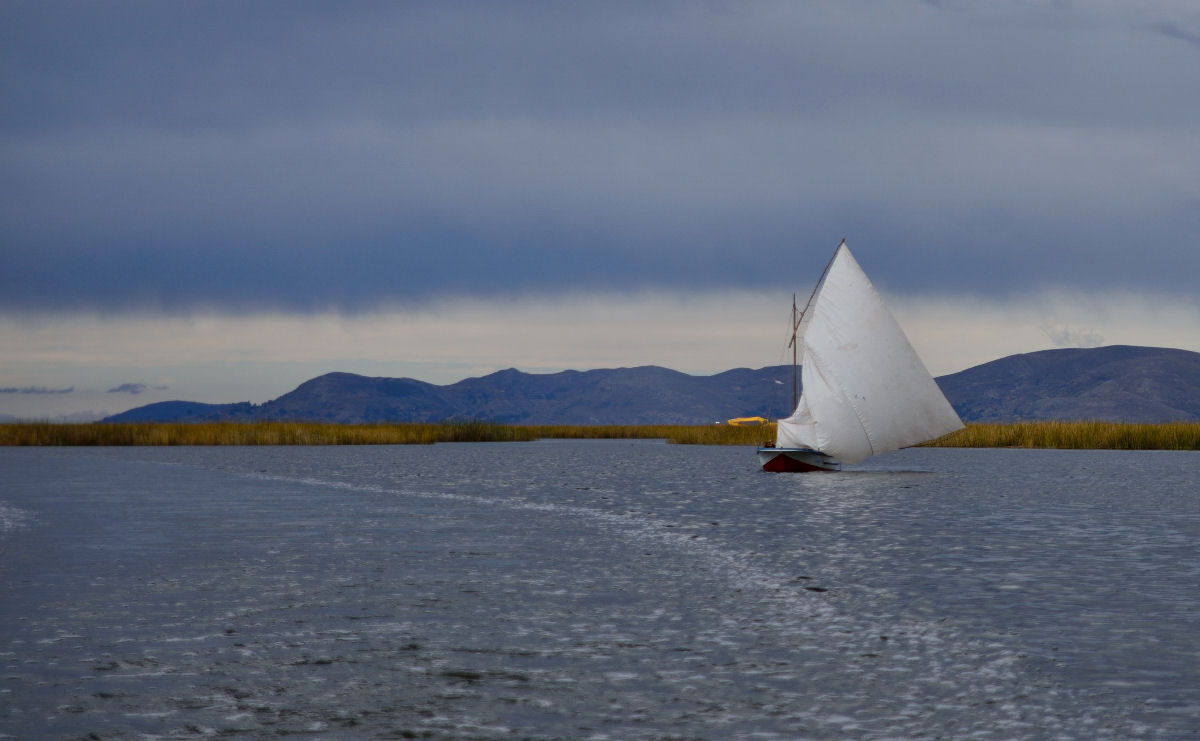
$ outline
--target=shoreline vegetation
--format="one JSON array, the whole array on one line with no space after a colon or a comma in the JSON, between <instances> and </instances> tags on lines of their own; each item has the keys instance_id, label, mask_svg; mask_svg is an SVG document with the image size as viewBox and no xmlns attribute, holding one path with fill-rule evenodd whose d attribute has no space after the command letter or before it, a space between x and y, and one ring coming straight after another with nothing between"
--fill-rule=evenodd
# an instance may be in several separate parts
<instances>
[{"instance_id":1,"label":"shoreline vegetation","mask_svg":"<svg viewBox=\"0 0 1200 741\"><path fill-rule=\"evenodd\" d=\"M671 443L713 445L758 445L774 437L774 426L688 425L577 426L557 425L514 425L475 421L455 421L438 423L350 424L294 422L102 423L62 423L28 422L0 424L0 446L161 446L184 445L308 445L430 444L460 442L518 442L542 439L664 439ZM969 424L963 429L922 445L928 447L1092 449L1139 450L1200 450L1200 422L1178 422L1151 424L1092 421L1045 421L998 424Z\"/></svg>"}]
</instances>

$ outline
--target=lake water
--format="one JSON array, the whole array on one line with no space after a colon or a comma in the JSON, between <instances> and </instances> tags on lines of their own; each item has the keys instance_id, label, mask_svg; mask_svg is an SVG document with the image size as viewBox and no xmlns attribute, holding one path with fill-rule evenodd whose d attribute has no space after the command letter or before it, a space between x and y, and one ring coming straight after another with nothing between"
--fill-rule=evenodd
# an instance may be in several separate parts
<instances>
[{"instance_id":1,"label":"lake water","mask_svg":"<svg viewBox=\"0 0 1200 741\"><path fill-rule=\"evenodd\" d=\"M669 445L651 441L567 441L394 447L0 448L0 737L61 739L253 737L297 734L333 738L544 739L924 738L1188 738L1200 735L1200 453L917 449L891 454L842 473L779 475L760 472L752 449Z\"/></svg>"}]
</instances>

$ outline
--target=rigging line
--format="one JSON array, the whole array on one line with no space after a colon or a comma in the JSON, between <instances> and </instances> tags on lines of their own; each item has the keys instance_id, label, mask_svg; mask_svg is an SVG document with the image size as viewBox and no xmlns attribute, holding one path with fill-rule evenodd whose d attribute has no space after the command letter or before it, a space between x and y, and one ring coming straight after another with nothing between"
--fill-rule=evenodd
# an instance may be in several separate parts
<instances>
[{"instance_id":1,"label":"rigging line","mask_svg":"<svg viewBox=\"0 0 1200 741\"><path fill-rule=\"evenodd\" d=\"M797 389L798 383L798 339L799 329L814 299L829 271L841 248L845 246L845 240L843 237L838 247L827 262L807 301L803 310L797 314L796 297L793 293L793 297L790 338L787 347L792 349L792 407L795 408L798 404L799 393Z\"/></svg>"},{"instance_id":2,"label":"rigging line","mask_svg":"<svg viewBox=\"0 0 1200 741\"><path fill-rule=\"evenodd\" d=\"M793 330L794 334L802 322L824 280L825 279L832 264L841 248L845 246L845 239L843 238L840 242L838 247L830 258L826 264L807 301L804 308L800 313L799 317L795 322Z\"/></svg>"},{"instance_id":3,"label":"rigging line","mask_svg":"<svg viewBox=\"0 0 1200 741\"><path fill-rule=\"evenodd\" d=\"M789 340L784 349L788 349L792 348L796 341L797 335L797 329L799 324L796 320L797 315L796 294L793 292L793 300L791 310L791 315L789 323L790 327Z\"/></svg>"}]
</instances>

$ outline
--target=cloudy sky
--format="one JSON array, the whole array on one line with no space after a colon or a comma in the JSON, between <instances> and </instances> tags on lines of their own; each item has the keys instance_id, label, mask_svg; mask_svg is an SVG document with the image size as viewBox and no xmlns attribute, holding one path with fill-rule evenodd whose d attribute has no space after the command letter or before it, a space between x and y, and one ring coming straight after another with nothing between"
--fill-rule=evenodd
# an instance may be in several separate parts
<instances>
[{"instance_id":1,"label":"cloudy sky","mask_svg":"<svg viewBox=\"0 0 1200 741\"><path fill-rule=\"evenodd\" d=\"M109 413L164 399L265 402L320 373L337 370L446 383L508 367L534 372L657 364L699 374L783 362L791 292L807 293L842 236L885 296L933 373L945 374L1009 354L1058 347L1132 343L1200 350L1200 10L1193 0L689 2L9 2L0 4L0 416Z\"/></svg>"}]
</instances>

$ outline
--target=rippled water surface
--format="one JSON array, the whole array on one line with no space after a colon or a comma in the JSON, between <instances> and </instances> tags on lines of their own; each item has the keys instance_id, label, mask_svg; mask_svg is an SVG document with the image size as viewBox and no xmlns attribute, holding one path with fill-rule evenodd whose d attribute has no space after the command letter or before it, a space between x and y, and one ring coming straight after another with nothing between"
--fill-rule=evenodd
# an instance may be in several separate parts
<instances>
[{"instance_id":1,"label":"rippled water surface","mask_svg":"<svg viewBox=\"0 0 1200 741\"><path fill-rule=\"evenodd\" d=\"M751 449L677 446L655 442L571 441L419 447L0 449L0 737L62 739L252 737L299 734L333 738L538 739L926 738L1178 738L1200 736L1200 454L918 449L893 454L841 473L781 475L760 472Z\"/></svg>"}]
</instances>

